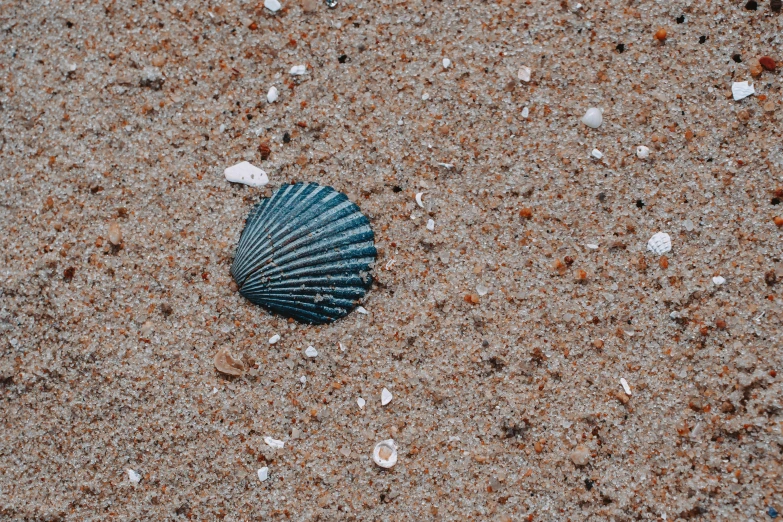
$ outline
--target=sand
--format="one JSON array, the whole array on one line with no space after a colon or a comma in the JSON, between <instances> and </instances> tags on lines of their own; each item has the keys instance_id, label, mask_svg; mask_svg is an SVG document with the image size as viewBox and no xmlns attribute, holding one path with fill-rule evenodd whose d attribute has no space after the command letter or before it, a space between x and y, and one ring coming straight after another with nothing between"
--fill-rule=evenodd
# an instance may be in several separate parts
<instances>
[{"instance_id":1,"label":"sand","mask_svg":"<svg viewBox=\"0 0 783 522\"><path fill-rule=\"evenodd\" d=\"M781 73L752 70L764 54L779 60L783 19L762 0L754 11L741 2L680 2L342 1L332 10L322 2L285 0L275 15L256 2L94 1L0 4L0 417L0 518L4 520L663 520L771 520L767 508L783 509L781 344L783 245L775 217L783 214ZM315 181L345 192L371 220L379 252L373 287L361 304L367 309L325 327L292 323L247 302L232 287L229 269L245 216L256 201L293 181ZM226 182L223 170L245 160L267 171L270 184L259 189ZM216 372L212 357L223 347L256 363L242 378ZM398 463L386 471L371 461L374 445L387 438L398 444ZM670 234L673 250L661 256L646 251L647 240L658 231ZM735 102L730 91L734 81L751 81L757 94ZM603 124L594 130L579 121L590 106L603 110ZM529 83L517 77L522 66L532 69ZM280 91L276 103L266 102L272 85ZM265 444L265 436L284 442L280 450ZM635 156L641 144L651 150L647 160ZM295 65L306 65L305 75L288 74ZM394 397L382 407L383 387ZM311 344L319 356L304 357Z\"/></svg>"}]
</instances>

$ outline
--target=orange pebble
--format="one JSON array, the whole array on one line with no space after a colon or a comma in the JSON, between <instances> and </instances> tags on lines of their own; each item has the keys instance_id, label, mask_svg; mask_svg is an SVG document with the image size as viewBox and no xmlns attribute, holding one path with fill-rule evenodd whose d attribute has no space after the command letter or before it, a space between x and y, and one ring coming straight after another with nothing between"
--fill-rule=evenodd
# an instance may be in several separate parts
<instances>
[{"instance_id":1,"label":"orange pebble","mask_svg":"<svg viewBox=\"0 0 783 522\"><path fill-rule=\"evenodd\" d=\"M663 28L659 28L657 32L655 33L654 38L662 42L667 38L667 31Z\"/></svg>"},{"instance_id":2,"label":"orange pebble","mask_svg":"<svg viewBox=\"0 0 783 522\"><path fill-rule=\"evenodd\" d=\"M759 58L759 62L763 68L769 71L774 71L776 68L776 62L769 56L764 56Z\"/></svg>"},{"instance_id":3,"label":"orange pebble","mask_svg":"<svg viewBox=\"0 0 783 522\"><path fill-rule=\"evenodd\" d=\"M774 222L777 227L783 227L783 217L777 216L774 218Z\"/></svg>"}]
</instances>

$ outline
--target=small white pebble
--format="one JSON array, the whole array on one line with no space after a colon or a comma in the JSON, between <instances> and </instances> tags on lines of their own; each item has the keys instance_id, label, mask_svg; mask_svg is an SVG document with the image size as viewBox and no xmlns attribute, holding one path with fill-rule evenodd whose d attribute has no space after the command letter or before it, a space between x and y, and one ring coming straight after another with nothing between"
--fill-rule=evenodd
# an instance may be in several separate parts
<instances>
[{"instance_id":1,"label":"small white pebble","mask_svg":"<svg viewBox=\"0 0 783 522\"><path fill-rule=\"evenodd\" d=\"M593 149L591 153L591 156L599 160L603 158L603 153L597 149Z\"/></svg>"},{"instance_id":2,"label":"small white pebble","mask_svg":"<svg viewBox=\"0 0 783 522\"><path fill-rule=\"evenodd\" d=\"M268 9L273 12L276 12L281 9L282 6L278 0L265 0L264 2L264 6Z\"/></svg>"},{"instance_id":3,"label":"small white pebble","mask_svg":"<svg viewBox=\"0 0 783 522\"><path fill-rule=\"evenodd\" d=\"M636 148L636 154L639 159L646 159L648 158L650 153L650 149L645 146L641 145Z\"/></svg>"},{"instance_id":4,"label":"small white pebble","mask_svg":"<svg viewBox=\"0 0 783 522\"><path fill-rule=\"evenodd\" d=\"M695 227L693 223L690 219L686 219L683 223L683 227L684 227L686 231L691 232L695 229Z\"/></svg>"},{"instance_id":5,"label":"small white pebble","mask_svg":"<svg viewBox=\"0 0 783 522\"><path fill-rule=\"evenodd\" d=\"M382 406L384 406L390 403L393 397L390 391L384 387L382 391L382 396L381 398Z\"/></svg>"},{"instance_id":6,"label":"small white pebble","mask_svg":"<svg viewBox=\"0 0 783 522\"><path fill-rule=\"evenodd\" d=\"M361 314L368 315L369 313L364 307L360 306L359 305L356 309L357 312Z\"/></svg>"},{"instance_id":7,"label":"small white pebble","mask_svg":"<svg viewBox=\"0 0 783 522\"><path fill-rule=\"evenodd\" d=\"M429 219L426 225L426 228L431 231L434 231L435 225L435 223L433 219Z\"/></svg>"},{"instance_id":8,"label":"small white pebble","mask_svg":"<svg viewBox=\"0 0 783 522\"><path fill-rule=\"evenodd\" d=\"M363 409L366 404L366 400L361 397L360 396L357 400L358 407L361 409Z\"/></svg>"},{"instance_id":9,"label":"small white pebble","mask_svg":"<svg viewBox=\"0 0 783 522\"><path fill-rule=\"evenodd\" d=\"M306 376L301 376L299 380L301 384L306 384L307 380Z\"/></svg>"},{"instance_id":10,"label":"small white pebble","mask_svg":"<svg viewBox=\"0 0 783 522\"><path fill-rule=\"evenodd\" d=\"M476 287L476 291L479 296L483 296L487 294L489 290L486 286L482 284L478 284Z\"/></svg>"},{"instance_id":11,"label":"small white pebble","mask_svg":"<svg viewBox=\"0 0 783 522\"><path fill-rule=\"evenodd\" d=\"M589 243L585 245L588 249L592 249L595 250L599 248L600 247L596 244Z\"/></svg>"},{"instance_id":12,"label":"small white pebble","mask_svg":"<svg viewBox=\"0 0 783 522\"><path fill-rule=\"evenodd\" d=\"M518 74L518 79L524 82L529 82L531 78L531 74L532 72L531 68L526 66L523 66L519 69Z\"/></svg>"},{"instance_id":13,"label":"small white pebble","mask_svg":"<svg viewBox=\"0 0 783 522\"><path fill-rule=\"evenodd\" d=\"M338 342L338 345L341 351L346 351L346 347L340 342Z\"/></svg>"},{"instance_id":14,"label":"small white pebble","mask_svg":"<svg viewBox=\"0 0 783 522\"><path fill-rule=\"evenodd\" d=\"M588 109L584 115L581 120L586 126L593 128L597 128L601 126L603 119L602 112L597 108L592 107Z\"/></svg>"},{"instance_id":15,"label":"small white pebble","mask_svg":"<svg viewBox=\"0 0 783 522\"><path fill-rule=\"evenodd\" d=\"M310 358L313 358L318 356L318 351L312 346L308 346L308 347L305 351L305 355Z\"/></svg>"},{"instance_id":16,"label":"small white pebble","mask_svg":"<svg viewBox=\"0 0 783 522\"><path fill-rule=\"evenodd\" d=\"M442 65L444 69L448 69L452 64L451 60L447 58L444 58L442 61Z\"/></svg>"},{"instance_id":17,"label":"small white pebble","mask_svg":"<svg viewBox=\"0 0 783 522\"><path fill-rule=\"evenodd\" d=\"M278 440L268 436L267 436L262 440L268 445L273 448L280 449L284 447L284 442L280 440Z\"/></svg>"},{"instance_id":18,"label":"small white pebble","mask_svg":"<svg viewBox=\"0 0 783 522\"><path fill-rule=\"evenodd\" d=\"M212 393L213 395L217 393L218 393L218 389L215 387L213 387Z\"/></svg>"},{"instance_id":19,"label":"small white pebble","mask_svg":"<svg viewBox=\"0 0 783 522\"><path fill-rule=\"evenodd\" d=\"M278 100L279 94L278 89L274 86L272 86L269 90L267 95L267 99L268 103L273 103Z\"/></svg>"},{"instance_id":20,"label":"small white pebble","mask_svg":"<svg viewBox=\"0 0 783 522\"><path fill-rule=\"evenodd\" d=\"M732 92L734 100L737 101L745 98L756 93L753 85L749 85L749 82L745 81L743 82L733 82L732 87Z\"/></svg>"},{"instance_id":21,"label":"small white pebble","mask_svg":"<svg viewBox=\"0 0 783 522\"><path fill-rule=\"evenodd\" d=\"M428 100L430 97L431 96L427 93L424 93L421 98L424 101Z\"/></svg>"},{"instance_id":22,"label":"small white pebble","mask_svg":"<svg viewBox=\"0 0 783 522\"><path fill-rule=\"evenodd\" d=\"M296 65L291 68L289 72L292 75L302 75L306 74L307 69L305 65Z\"/></svg>"},{"instance_id":23,"label":"small white pebble","mask_svg":"<svg viewBox=\"0 0 783 522\"><path fill-rule=\"evenodd\" d=\"M625 393L629 396L631 396L631 390L625 378L621 378L620 380L620 384L621 384Z\"/></svg>"},{"instance_id":24,"label":"small white pebble","mask_svg":"<svg viewBox=\"0 0 783 522\"><path fill-rule=\"evenodd\" d=\"M269 181L267 174L262 169L258 168L246 161L225 169L224 174L226 180L235 183L241 183L253 187L260 187L266 185Z\"/></svg>"},{"instance_id":25,"label":"small white pebble","mask_svg":"<svg viewBox=\"0 0 783 522\"><path fill-rule=\"evenodd\" d=\"M424 205L422 200L423 192L420 192L416 194L415 198L416 202L419 207L424 208Z\"/></svg>"},{"instance_id":26,"label":"small white pebble","mask_svg":"<svg viewBox=\"0 0 783 522\"><path fill-rule=\"evenodd\" d=\"M134 470L132 469L127 469L127 473L130 481L135 484L139 483L141 479L141 475Z\"/></svg>"},{"instance_id":27,"label":"small white pebble","mask_svg":"<svg viewBox=\"0 0 783 522\"><path fill-rule=\"evenodd\" d=\"M716 276L712 278L713 283L718 286L723 284L727 281L726 280L724 277L720 276Z\"/></svg>"},{"instance_id":28,"label":"small white pebble","mask_svg":"<svg viewBox=\"0 0 783 522\"><path fill-rule=\"evenodd\" d=\"M268 340L269 344L274 344L278 342L281 338L279 334L275 334Z\"/></svg>"},{"instance_id":29,"label":"small white pebble","mask_svg":"<svg viewBox=\"0 0 783 522\"><path fill-rule=\"evenodd\" d=\"M262 482L266 481L268 478L269 472L269 468L267 467L262 467L257 472L259 480Z\"/></svg>"},{"instance_id":30,"label":"small white pebble","mask_svg":"<svg viewBox=\"0 0 783 522\"><path fill-rule=\"evenodd\" d=\"M529 109L528 107L524 107L521 113L522 118L528 118L529 116Z\"/></svg>"}]
</instances>

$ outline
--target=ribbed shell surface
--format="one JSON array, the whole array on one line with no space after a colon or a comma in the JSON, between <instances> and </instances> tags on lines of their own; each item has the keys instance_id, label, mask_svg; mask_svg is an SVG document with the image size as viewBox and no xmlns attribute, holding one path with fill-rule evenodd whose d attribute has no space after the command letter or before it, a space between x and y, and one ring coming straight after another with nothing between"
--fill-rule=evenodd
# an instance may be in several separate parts
<instances>
[{"instance_id":1,"label":"ribbed shell surface","mask_svg":"<svg viewBox=\"0 0 783 522\"><path fill-rule=\"evenodd\" d=\"M246 221L230 272L242 295L249 300L274 312L311 324L327 323L347 315L370 287L372 280L370 273L377 254L374 244L374 235L368 220L348 197L332 188L312 183L306 184L299 183L280 187L273 195L254 206Z\"/></svg>"}]
</instances>

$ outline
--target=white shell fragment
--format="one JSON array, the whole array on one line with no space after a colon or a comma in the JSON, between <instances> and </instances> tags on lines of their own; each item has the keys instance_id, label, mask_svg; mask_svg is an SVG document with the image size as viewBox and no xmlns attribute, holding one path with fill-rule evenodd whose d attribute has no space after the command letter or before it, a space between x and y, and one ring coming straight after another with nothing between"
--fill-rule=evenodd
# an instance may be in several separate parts
<instances>
[{"instance_id":1,"label":"white shell fragment","mask_svg":"<svg viewBox=\"0 0 783 522\"><path fill-rule=\"evenodd\" d=\"M262 440L268 445L273 448L280 449L284 448L284 442L273 438L268 436L267 436Z\"/></svg>"},{"instance_id":2,"label":"white shell fragment","mask_svg":"<svg viewBox=\"0 0 783 522\"><path fill-rule=\"evenodd\" d=\"M448 69L452 64L451 60L447 58L445 58L442 60L442 64L444 69Z\"/></svg>"},{"instance_id":3,"label":"white shell fragment","mask_svg":"<svg viewBox=\"0 0 783 522\"><path fill-rule=\"evenodd\" d=\"M602 124L603 118L601 110L593 107L588 109L584 115L581 120L586 126L593 128L598 128Z\"/></svg>"},{"instance_id":4,"label":"white shell fragment","mask_svg":"<svg viewBox=\"0 0 783 522\"><path fill-rule=\"evenodd\" d=\"M529 109L528 107L524 107L521 113L521 117L526 119L527 118L529 117Z\"/></svg>"},{"instance_id":5,"label":"white shell fragment","mask_svg":"<svg viewBox=\"0 0 783 522\"><path fill-rule=\"evenodd\" d=\"M435 225L435 223L433 219L429 219L426 225L426 228L431 231L434 231Z\"/></svg>"},{"instance_id":6,"label":"white shell fragment","mask_svg":"<svg viewBox=\"0 0 783 522\"><path fill-rule=\"evenodd\" d=\"M423 192L420 192L416 194L415 198L416 202L419 207L424 208L424 205L422 200Z\"/></svg>"},{"instance_id":7,"label":"white shell fragment","mask_svg":"<svg viewBox=\"0 0 783 522\"><path fill-rule=\"evenodd\" d=\"M620 383L623 388L624 392L630 397L632 393L628 383L625 378L620 378Z\"/></svg>"},{"instance_id":8,"label":"white shell fragment","mask_svg":"<svg viewBox=\"0 0 783 522\"><path fill-rule=\"evenodd\" d=\"M268 9L273 12L276 12L281 9L282 6L278 0L265 0L264 2L264 6Z\"/></svg>"},{"instance_id":9,"label":"white shell fragment","mask_svg":"<svg viewBox=\"0 0 783 522\"><path fill-rule=\"evenodd\" d=\"M384 387L382 391L381 401L383 407L391 402L393 397L391 393L388 389Z\"/></svg>"},{"instance_id":10,"label":"white shell fragment","mask_svg":"<svg viewBox=\"0 0 783 522\"><path fill-rule=\"evenodd\" d=\"M318 351L312 346L308 346L308 348L304 352L306 356L310 358L314 358L318 356Z\"/></svg>"},{"instance_id":11,"label":"white shell fragment","mask_svg":"<svg viewBox=\"0 0 783 522\"><path fill-rule=\"evenodd\" d=\"M266 185L269 181L267 174L262 169L258 168L246 161L225 169L224 174L227 181L235 183L240 183L254 187L260 187Z\"/></svg>"},{"instance_id":12,"label":"white shell fragment","mask_svg":"<svg viewBox=\"0 0 783 522\"><path fill-rule=\"evenodd\" d=\"M530 67L524 66L522 66L519 70L517 75L519 80L523 81L524 82L529 82L531 79L531 75L532 71Z\"/></svg>"},{"instance_id":13,"label":"white shell fragment","mask_svg":"<svg viewBox=\"0 0 783 522\"><path fill-rule=\"evenodd\" d=\"M671 240L670 236L666 233L662 232L658 232L650 238L647 245L647 249L657 255L661 255L666 253L670 251L672 247Z\"/></svg>"},{"instance_id":14,"label":"white shell fragment","mask_svg":"<svg viewBox=\"0 0 783 522\"><path fill-rule=\"evenodd\" d=\"M639 159L646 159L648 158L650 153L650 149L645 146L641 145L636 148L636 154Z\"/></svg>"},{"instance_id":15,"label":"white shell fragment","mask_svg":"<svg viewBox=\"0 0 783 522\"><path fill-rule=\"evenodd\" d=\"M591 156L597 159L602 159L604 155L603 154L600 150L596 149L593 149L591 153Z\"/></svg>"},{"instance_id":16,"label":"white shell fragment","mask_svg":"<svg viewBox=\"0 0 783 522\"><path fill-rule=\"evenodd\" d=\"M392 468L397 462L397 447L393 439L389 439L377 443L374 448L373 453L373 461L379 466L383 468Z\"/></svg>"},{"instance_id":17,"label":"white shell fragment","mask_svg":"<svg viewBox=\"0 0 783 522\"><path fill-rule=\"evenodd\" d=\"M424 93L421 98L423 101L427 101L430 97L431 96L427 93Z\"/></svg>"},{"instance_id":18,"label":"white shell fragment","mask_svg":"<svg viewBox=\"0 0 783 522\"><path fill-rule=\"evenodd\" d=\"M137 484L139 483L141 479L141 475L134 470L132 469L127 469L128 478L132 483Z\"/></svg>"},{"instance_id":19,"label":"white shell fragment","mask_svg":"<svg viewBox=\"0 0 783 522\"><path fill-rule=\"evenodd\" d=\"M267 480L269 476L269 468L267 467L263 467L258 470L257 474L260 481L263 482Z\"/></svg>"},{"instance_id":20,"label":"white shell fragment","mask_svg":"<svg viewBox=\"0 0 783 522\"><path fill-rule=\"evenodd\" d=\"M359 305L356 309L357 312L361 314L367 315L370 313L364 307L360 306Z\"/></svg>"},{"instance_id":21,"label":"white shell fragment","mask_svg":"<svg viewBox=\"0 0 783 522\"><path fill-rule=\"evenodd\" d=\"M278 342L281 338L279 334L275 334L268 340L269 344L274 344Z\"/></svg>"},{"instance_id":22,"label":"white shell fragment","mask_svg":"<svg viewBox=\"0 0 783 522\"><path fill-rule=\"evenodd\" d=\"M489 292L489 288L482 284L479 284L475 286L476 292L479 296L483 296L485 295Z\"/></svg>"},{"instance_id":23,"label":"white shell fragment","mask_svg":"<svg viewBox=\"0 0 783 522\"><path fill-rule=\"evenodd\" d=\"M599 247L597 244L589 243L588 244L584 245L589 249L595 250L599 248Z\"/></svg>"},{"instance_id":24,"label":"white shell fragment","mask_svg":"<svg viewBox=\"0 0 783 522\"><path fill-rule=\"evenodd\" d=\"M357 400L357 404L360 409L363 409L366 404L366 400L361 397L360 396Z\"/></svg>"},{"instance_id":25,"label":"white shell fragment","mask_svg":"<svg viewBox=\"0 0 783 522\"><path fill-rule=\"evenodd\" d=\"M306 74L307 69L305 65L295 65L290 69L289 73L292 75L302 75Z\"/></svg>"},{"instance_id":26,"label":"white shell fragment","mask_svg":"<svg viewBox=\"0 0 783 522\"><path fill-rule=\"evenodd\" d=\"M267 99L268 103L273 103L278 100L279 94L278 89L274 86L272 86L269 90L267 95Z\"/></svg>"},{"instance_id":27,"label":"white shell fragment","mask_svg":"<svg viewBox=\"0 0 783 522\"><path fill-rule=\"evenodd\" d=\"M755 94L755 90L753 85L749 85L749 82L745 81L743 82L733 82L732 87L732 92L734 100L737 101L743 99L747 97Z\"/></svg>"},{"instance_id":28,"label":"white shell fragment","mask_svg":"<svg viewBox=\"0 0 783 522\"><path fill-rule=\"evenodd\" d=\"M302 385L306 384L307 380L306 376L301 376L299 380Z\"/></svg>"},{"instance_id":29,"label":"white shell fragment","mask_svg":"<svg viewBox=\"0 0 783 522\"><path fill-rule=\"evenodd\" d=\"M714 284L719 286L724 284L726 281L726 279L724 277L720 276L716 276L712 278L712 280Z\"/></svg>"}]
</instances>

